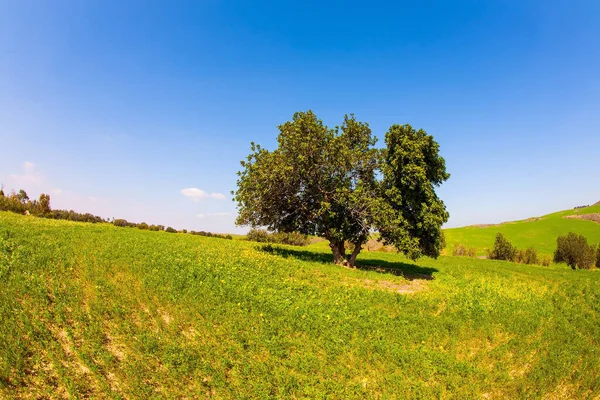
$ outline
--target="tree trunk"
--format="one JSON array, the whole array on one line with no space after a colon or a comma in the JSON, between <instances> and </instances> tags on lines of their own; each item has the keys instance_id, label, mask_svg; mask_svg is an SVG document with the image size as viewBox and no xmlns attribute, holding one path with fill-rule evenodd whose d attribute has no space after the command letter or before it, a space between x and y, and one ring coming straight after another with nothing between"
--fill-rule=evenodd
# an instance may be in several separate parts
<instances>
[{"instance_id":1,"label":"tree trunk","mask_svg":"<svg viewBox=\"0 0 600 400\"><path fill-rule=\"evenodd\" d=\"M336 264L342 264L345 260L345 245L343 241L341 242L334 242L330 241L329 245L332 250L335 265Z\"/></svg>"},{"instance_id":2,"label":"tree trunk","mask_svg":"<svg viewBox=\"0 0 600 400\"><path fill-rule=\"evenodd\" d=\"M348 261L350 267L354 267L356 259L361 250L362 246L362 244L360 243L354 243L354 249Z\"/></svg>"}]
</instances>

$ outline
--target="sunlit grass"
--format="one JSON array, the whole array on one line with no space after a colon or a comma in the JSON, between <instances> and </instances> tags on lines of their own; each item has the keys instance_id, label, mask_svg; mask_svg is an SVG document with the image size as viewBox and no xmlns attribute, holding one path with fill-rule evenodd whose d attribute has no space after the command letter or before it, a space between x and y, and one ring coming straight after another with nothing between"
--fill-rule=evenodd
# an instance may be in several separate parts
<instances>
[{"instance_id":1,"label":"sunlit grass","mask_svg":"<svg viewBox=\"0 0 600 400\"><path fill-rule=\"evenodd\" d=\"M423 259L414 264L396 254L363 253L358 263L371 268L352 270L329 264L328 248L288 248L178 234L57 221L0 213L0 397L22 397L203 398L211 395L221 398L439 398L522 397L591 398L600 394L600 326L598 319L600 300L599 274L593 271L572 271L564 266L543 267L461 258Z\"/></svg>"},{"instance_id":2,"label":"sunlit grass","mask_svg":"<svg viewBox=\"0 0 600 400\"><path fill-rule=\"evenodd\" d=\"M444 230L447 245L446 253L451 255L453 246L458 243L477 249L479 255L486 255L486 250L493 247L496 234L501 233L510 240L512 244L521 249L533 247L542 255L552 255L556 247L556 240L558 236L565 235L569 232L573 232L584 235L590 244L597 245L600 241L600 224L592 221L579 219L565 218L565 216L600 213L600 206L593 206L575 210L568 210L526 220L510 222L497 225L478 227L480 226L471 226Z\"/></svg>"}]
</instances>

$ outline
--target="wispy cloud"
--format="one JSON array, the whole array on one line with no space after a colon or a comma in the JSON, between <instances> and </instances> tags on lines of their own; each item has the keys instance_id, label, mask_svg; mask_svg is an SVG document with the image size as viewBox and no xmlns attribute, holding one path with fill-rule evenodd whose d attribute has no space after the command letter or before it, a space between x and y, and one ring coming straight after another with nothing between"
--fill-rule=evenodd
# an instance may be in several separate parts
<instances>
[{"instance_id":1,"label":"wispy cloud","mask_svg":"<svg viewBox=\"0 0 600 400\"><path fill-rule=\"evenodd\" d=\"M215 213L207 213L209 214L201 213L197 214L197 217L201 219L208 217L219 217L228 216L233 214L233 212L219 212Z\"/></svg>"},{"instance_id":2,"label":"wispy cloud","mask_svg":"<svg viewBox=\"0 0 600 400\"><path fill-rule=\"evenodd\" d=\"M30 184L38 184L42 182L42 177L40 173L36 169L36 165L29 161L27 161L22 164L22 169L23 173L19 174L13 174L9 175L10 179L18 186L24 186Z\"/></svg>"},{"instance_id":3,"label":"wispy cloud","mask_svg":"<svg viewBox=\"0 0 600 400\"><path fill-rule=\"evenodd\" d=\"M196 202L200 201L202 199L208 198L212 198L221 200L225 200L226 196L221 193L209 193L203 190L196 188L184 188L179 192L183 195L191 199Z\"/></svg>"}]
</instances>

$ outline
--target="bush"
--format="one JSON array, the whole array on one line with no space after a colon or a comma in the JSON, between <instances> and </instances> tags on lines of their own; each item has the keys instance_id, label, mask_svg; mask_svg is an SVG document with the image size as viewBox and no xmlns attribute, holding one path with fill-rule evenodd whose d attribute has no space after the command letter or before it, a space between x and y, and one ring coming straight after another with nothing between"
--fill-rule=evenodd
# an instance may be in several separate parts
<instances>
[{"instance_id":1,"label":"bush","mask_svg":"<svg viewBox=\"0 0 600 400\"><path fill-rule=\"evenodd\" d=\"M557 237L557 247L554 254L554 262L561 263L565 263L573 269L590 269L596 262L597 255L593 247L588 244L586 238L582 235L580 235L570 232L566 235Z\"/></svg>"},{"instance_id":2,"label":"bush","mask_svg":"<svg viewBox=\"0 0 600 400\"><path fill-rule=\"evenodd\" d=\"M454 246L452 254L454 256L467 256L472 258L476 258L477 252L476 248L472 247L467 247L461 244L458 243L454 245Z\"/></svg>"},{"instance_id":3,"label":"bush","mask_svg":"<svg viewBox=\"0 0 600 400\"><path fill-rule=\"evenodd\" d=\"M270 242L270 236L269 232L263 229L252 229L247 233L246 238L247 240L252 241L264 243Z\"/></svg>"},{"instance_id":4,"label":"bush","mask_svg":"<svg viewBox=\"0 0 600 400\"><path fill-rule=\"evenodd\" d=\"M600 245L599 243L596 253L596 261L595 266L598 268L600 268Z\"/></svg>"},{"instance_id":5,"label":"bush","mask_svg":"<svg viewBox=\"0 0 600 400\"><path fill-rule=\"evenodd\" d=\"M297 246L305 246L309 244L309 240L308 236L297 232L293 232L289 233L280 232L270 235L274 243L278 243L283 244Z\"/></svg>"},{"instance_id":6,"label":"bush","mask_svg":"<svg viewBox=\"0 0 600 400\"><path fill-rule=\"evenodd\" d=\"M552 262L552 258L549 256L544 256L543 258L539 258L538 260L538 264L544 266L550 266L551 262Z\"/></svg>"},{"instance_id":7,"label":"bush","mask_svg":"<svg viewBox=\"0 0 600 400\"><path fill-rule=\"evenodd\" d=\"M538 262L538 258L536 249L532 247L529 248L525 250L518 250L515 255L515 259L514 261L519 263L526 264L537 264Z\"/></svg>"},{"instance_id":8,"label":"bush","mask_svg":"<svg viewBox=\"0 0 600 400\"><path fill-rule=\"evenodd\" d=\"M501 233L497 233L495 241L493 250L491 252L489 257L490 259L499 260L514 261L516 254L517 250Z\"/></svg>"},{"instance_id":9,"label":"bush","mask_svg":"<svg viewBox=\"0 0 600 400\"><path fill-rule=\"evenodd\" d=\"M115 219L112 224L118 227L128 227L129 225L128 221L124 219Z\"/></svg>"},{"instance_id":10,"label":"bush","mask_svg":"<svg viewBox=\"0 0 600 400\"><path fill-rule=\"evenodd\" d=\"M143 222L139 224L138 225L137 227L142 230L148 230L149 228L148 224L144 222Z\"/></svg>"},{"instance_id":11,"label":"bush","mask_svg":"<svg viewBox=\"0 0 600 400\"><path fill-rule=\"evenodd\" d=\"M266 230L262 229L251 229L246 236L247 240L264 243L276 243L297 246L305 246L309 244L309 240L308 236L297 232L293 232L289 233L283 232L271 233Z\"/></svg>"},{"instance_id":12,"label":"bush","mask_svg":"<svg viewBox=\"0 0 600 400\"><path fill-rule=\"evenodd\" d=\"M177 233L177 231L173 228L169 226L170 227L167 227L165 231L169 233Z\"/></svg>"}]
</instances>

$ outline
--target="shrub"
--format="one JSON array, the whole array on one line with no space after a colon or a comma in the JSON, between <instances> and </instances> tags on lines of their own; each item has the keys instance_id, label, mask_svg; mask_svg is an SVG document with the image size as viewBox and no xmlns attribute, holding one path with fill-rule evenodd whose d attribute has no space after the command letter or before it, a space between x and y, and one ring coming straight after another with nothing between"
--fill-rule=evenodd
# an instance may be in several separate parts
<instances>
[{"instance_id":1,"label":"shrub","mask_svg":"<svg viewBox=\"0 0 600 400\"><path fill-rule=\"evenodd\" d=\"M466 246L462 245L463 244L456 243L453 248L452 255L455 256L462 256L466 255L467 249L466 251Z\"/></svg>"},{"instance_id":2,"label":"shrub","mask_svg":"<svg viewBox=\"0 0 600 400\"><path fill-rule=\"evenodd\" d=\"M497 233L493 249L490 254L489 258L496 260L514 261L516 253L516 248L511 244L509 240L504 237L501 233Z\"/></svg>"},{"instance_id":3,"label":"shrub","mask_svg":"<svg viewBox=\"0 0 600 400\"><path fill-rule=\"evenodd\" d=\"M307 235L302 234L297 232L289 232L291 233L283 232L271 233L264 229L251 229L246 236L247 240L264 243L275 243L298 246L304 246L308 245L310 241Z\"/></svg>"},{"instance_id":4,"label":"shrub","mask_svg":"<svg viewBox=\"0 0 600 400\"><path fill-rule=\"evenodd\" d=\"M551 262L552 262L552 258L549 256L545 256L542 258L538 258L538 264L544 266L550 266Z\"/></svg>"},{"instance_id":5,"label":"shrub","mask_svg":"<svg viewBox=\"0 0 600 400\"><path fill-rule=\"evenodd\" d=\"M144 222L143 222L139 224L138 225L137 227L142 230L148 230L149 228L148 224Z\"/></svg>"},{"instance_id":6,"label":"shrub","mask_svg":"<svg viewBox=\"0 0 600 400\"><path fill-rule=\"evenodd\" d=\"M113 225L120 227L128 227L129 225L128 221L124 219L116 219L113 221Z\"/></svg>"},{"instance_id":7,"label":"shrub","mask_svg":"<svg viewBox=\"0 0 600 400\"><path fill-rule=\"evenodd\" d=\"M265 243L269 242L270 236L269 232L263 229L251 229L247 234L246 236L247 240L252 241L258 242Z\"/></svg>"},{"instance_id":8,"label":"shrub","mask_svg":"<svg viewBox=\"0 0 600 400\"><path fill-rule=\"evenodd\" d=\"M526 264L535 264L538 262L538 258L536 249L532 247L529 248L525 250L520 250L516 251L515 255L515 259L514 261L519 263Z\"/></svg>"},{"instance_id":9,"label":"shrub","mask_svg":"<svg viewBox=\"0 0 600 400\"><path fill-rule=\"evenodd\" d=\"M283 233L285 232L281 232L270 235L274 243L279 243L288 245L299 246L305 246L309 244L309 240L308 236L297 232Z\"/></svg>"},{"instance_id":10,"label":"shrub","mask_svg":"<svg viewBox=\"0 0 600 400\"><path fill-rule=\"evenodd\" d=\"M452 254L454 256L467 256L472 258L476 258L477 252L476 248L472 247L467 247L461 244L458 243L454 245L454 246Z\"/></svg>"},{"instance_id":11,"label":"shrub","mask_svg":"<svg viewBox=\"0 0 600 400\"><path fill-rule=\"evenodd\" d=\"M596 253L596 259L595 266L598 268L600 268L600 245L599 243Z\"/></svg>"},{"instance_id":12,"label":"shrub","mask_svg":"<svg viewBox=\"0 0 600 400\"><path fill-rule=\"evenodd\" d=\"M554 262L561 263L565 263L573 269L590 269L596 262L596 255L593 247L588 244L586 238L582 235L581 235L570 232L568 234L557 238L557 247L554 254Z\"/></svg>"},{"instance_id":13,"label":"shrub","mask_svg":"<svg viewBox=\"0 0 600 400\"><path fill-rule=\"evenodd\" d=\"M173 228L169 226L170 227L167 227L165 231L169 233L177 233L177 231Z\"/></svg>"}]
</instances>

